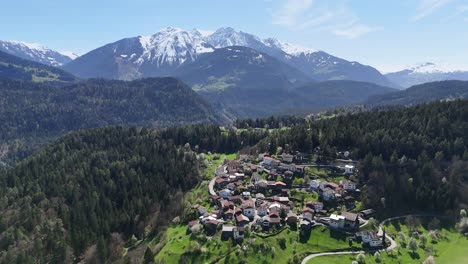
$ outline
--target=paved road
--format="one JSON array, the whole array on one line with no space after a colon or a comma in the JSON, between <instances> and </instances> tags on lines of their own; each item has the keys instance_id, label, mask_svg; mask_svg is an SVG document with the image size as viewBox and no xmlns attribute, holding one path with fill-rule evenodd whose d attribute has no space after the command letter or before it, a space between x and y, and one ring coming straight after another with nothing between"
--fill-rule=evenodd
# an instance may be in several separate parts
<instances>
[{"instance_id":1,"label":"paved road","mask_svg":"<svg viewBox=\"0 0 468 264\"><path fill-rule=\"evenodd\" d=\"M406 215L389 218L384 220L380 223L378 232L378 236L382 236L383 234L383 227L387 222L398 219L405 218L409 216L418 217L449 217L447 216L443 216L431 214L414 214L412 215ZM322 256L335 255L357 254L362 251L343 251L339 252L331 252L317 253L309 255L305 258L302 260L301 264L305 264L310 260L314 258ZM397 247L398 244L387 234L386 235L386 239L390 240L390 245L386 248L378 251L381 251L379 252L387 251L391 250Z\"/></svg>"},{"instance_id":2,"label":"paved road","mask_svg":"<svg viewBox=\"0 0 468 264\"><path fill-rule=\"evenodd\" d=\"M214 190L215 179L217 178L213 178L209 183L209 185L208 186L210 195L217 195L215 191Z\"/></svg>"}]
</instances>

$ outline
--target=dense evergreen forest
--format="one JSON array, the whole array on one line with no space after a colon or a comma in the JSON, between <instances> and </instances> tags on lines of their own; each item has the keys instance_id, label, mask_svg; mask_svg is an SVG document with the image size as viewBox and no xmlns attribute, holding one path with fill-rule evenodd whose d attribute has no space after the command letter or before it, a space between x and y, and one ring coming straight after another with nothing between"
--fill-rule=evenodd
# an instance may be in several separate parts
<instances>
[{"instance_id":1,"label":"dense evergreen forest","mask_svg":"<svg viewBox=\"0 0 468 264\"><path fill-rule=\"evenodd\" d=\"M44 143L61 135L68 131L114 125L135 125L151 127L161 127L200 122L218 122L209 105L186 85L173 78L154 78L128 82L96 79L84 81L66 86L59 86L46 83L35 83L0 79L0 153L0 158L8 161L22 159Z\"/></svg>"},{"instance_id":2,"label":"dense evergreen forest","mask_svg":"<svg viewBox=\"0 0 468 264\"><path fill-rule=\"evenodd\" d=\"M279 146L286 150L298 150L317 154L322 158L318 160L324 162L329 158L335 157L337 152L347 150L351 151L353 159L359 160L359 182L365 186L362 194L365 205L371 207L392 209L382 211L429 210L444 212L460 207L466 207L468 202L468 100L458 100L450 102L437 102L410 108L381 111L375 111L320 120L286 130L279 130L260 142L258 146L261 151L268 150L274 153Z\"/></svg>"},{"instance_id":3,"label":"dense evergreen forest","mask_svg":"<svg viewBox=\"0 0 468 264\"><path fill-rule=\"evenodd\" d=\"M196 154L192 149L209 151L230 152L238 151L249 142L255 143L266 136L266 132L245 132L240 134L233 130L224 130L212 125L195 125L159 131L119 127L95 129L72 133L9 170L0 173L0 190L2 194L0 202L0 263L71 263L73 257L87 256L86 249L93 244L97 245L97 264L105 260L116 260L122 256L122 249L125 242L141 239L156 233L169 221L183 210L181 200L183 193L190 189L200 180L199 165Z\"/></svg>"}]
</instances>

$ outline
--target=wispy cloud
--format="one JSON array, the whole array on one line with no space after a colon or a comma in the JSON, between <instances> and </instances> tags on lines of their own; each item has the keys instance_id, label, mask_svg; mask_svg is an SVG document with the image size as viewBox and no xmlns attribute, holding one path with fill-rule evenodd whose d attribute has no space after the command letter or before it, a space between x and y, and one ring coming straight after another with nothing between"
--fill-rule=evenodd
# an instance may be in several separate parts
<instances>
[{"instance_id":1,"label":"wispy cloud","mask_svg":"<svg viewBox=\"0 0 468 264\"><path fill-rule=\"evenodd\" d=\"M426 17L430 15L441 8L445 6L453 0L419 0L419 6L417 12L411 19L413 21L417 21Z\"/></svg>"},{"instance_id":2,"label":"wispy cloud","mask_svg":"<svg viewBox=\"0 0 468 264\"><path fill-rule=\"evenodd\" d=\"M271 12L272 20L273 24L285 27L295 31L316 30L325 31L340 37L351 39L357 38L369 33L383 29L380 27L375 27L364 24L347 6L341 3L330 6L321 1L305 0L284 0L282 5L278 9Z\"/></svg>"}]
</instances>

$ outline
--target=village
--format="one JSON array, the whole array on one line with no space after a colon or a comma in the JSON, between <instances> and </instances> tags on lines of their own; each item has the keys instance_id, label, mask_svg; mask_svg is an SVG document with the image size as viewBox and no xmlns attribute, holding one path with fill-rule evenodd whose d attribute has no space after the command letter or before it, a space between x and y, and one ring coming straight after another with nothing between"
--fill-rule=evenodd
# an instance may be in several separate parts
<instances>
[{"instance_id":1,"label":"village","mask_svg":"<svg viewBox=\"0 0 468 264\"><path fill-rule=\"evenodd\" d=\"M308 162L300 152L290 154L272 155L264 153L255 156L242 154L235 160L226 160L213 172L215 176L209 183L210 206L195 205L191 208L196 211L198 219L189 222L187 232L203 229L207 236L212 236L220 231L222 240L230 240L237 243L242 242L247 232L263 235L273 236L288 227L292 230L296 230L301 240L314 239L310 235L313 227L318 226L327 227L334 231L348 234L350 244L357 242L367 249L378 249L383 247L385 234L363 228L375 213L373 209L360 208L360 191L355 181L357 172L356 165L353 161L347 158L335 161L333 165L319 165ZM321 174L313 173L322 170L328 170L332 176ZM348 156L349 152L343 152L344 157Z\"/></svg>"}]
</instances>

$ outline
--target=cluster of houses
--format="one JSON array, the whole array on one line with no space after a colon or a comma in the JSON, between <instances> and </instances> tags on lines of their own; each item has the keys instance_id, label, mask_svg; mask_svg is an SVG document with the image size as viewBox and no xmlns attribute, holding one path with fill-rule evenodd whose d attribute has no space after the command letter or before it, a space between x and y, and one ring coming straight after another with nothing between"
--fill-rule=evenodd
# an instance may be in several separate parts
<instances>
[{"instance_id":1,"label":"cluster of houses","mask_svg":"<svg viewBox=\"0 0 468 264\"><path fill-rule=\"evenodd\" d=\"M271 157L267 154L259 154L256 164L252 162L253 156L241 155L239 160L227 162L216 170L216 176L214 180L214 186L216 190L216 195L211 195L212 210L209 212L204 206L195 206L199 216L198 221L189 222L188 231L197 226L202 225L208 234L213 234L220 230L222 239L231 238L235 240L243 240L246 228L265 231L273 227L280 228L286 224L297 226L303 231L310 231L311 227L318 222L327 224L330 228L339 229L355 229L360 226L359 215L349 212L344 212L340 215L333 214L328 217L318 217L327 215L324 204L339 201L354 202L353 194L357 191L355 183L349 180L343 180L339 184L314 180L310 181L310 189L318 193L321 201L307 201L302 210L296 208L298 201L294 197L290 197L290 188L293 178L304 173L304 166L294 164L293 161L302 159L301 155L284 154L279 157L281 160ZM362 241L372 240L372 235L362 235Z\"/></svg>"}]
</instances>

